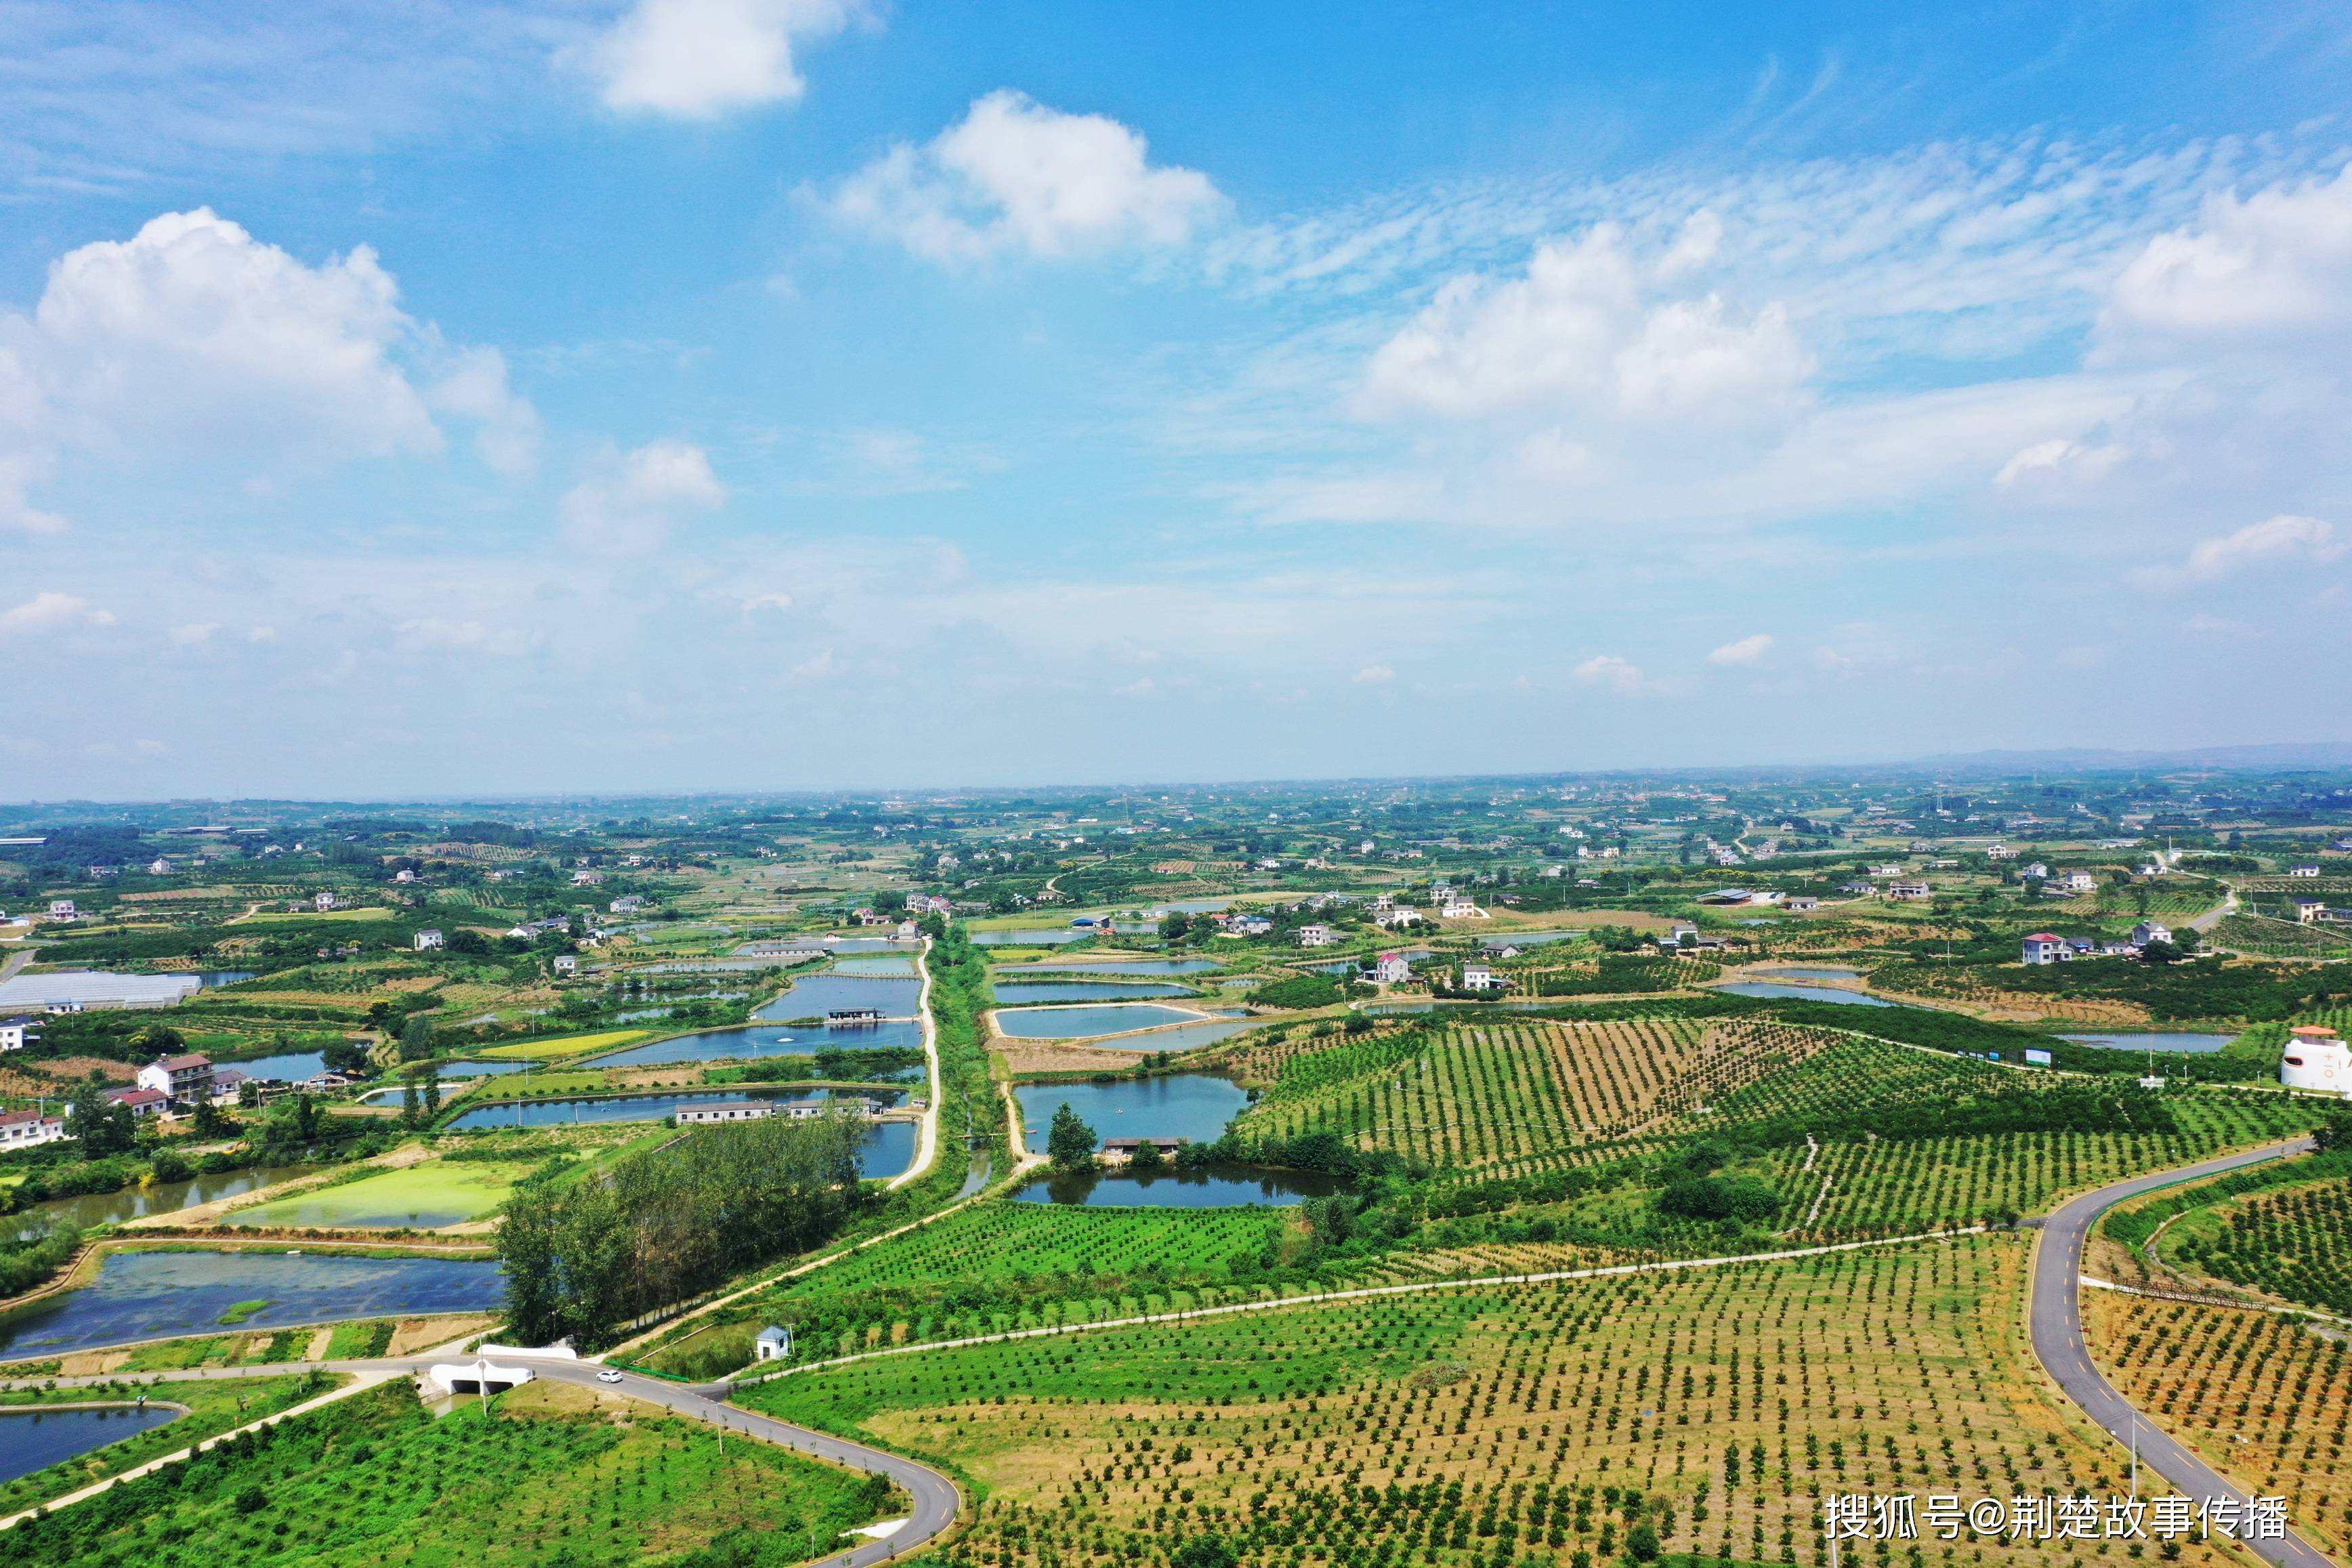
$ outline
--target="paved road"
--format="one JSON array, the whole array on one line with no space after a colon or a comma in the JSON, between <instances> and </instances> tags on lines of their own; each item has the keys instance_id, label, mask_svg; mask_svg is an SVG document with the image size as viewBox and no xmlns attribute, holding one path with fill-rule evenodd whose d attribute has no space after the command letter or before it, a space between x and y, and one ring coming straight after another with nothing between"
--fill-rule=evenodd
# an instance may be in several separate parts
<instances>
[{"instance_id":1,"label":"paved road","mask_svg":"<svg viewBox=\"0 0 2352 1568\"><path fill-rule=\"evenodd\" d=\"M2243 1504L2248 1495L2136 1410L2096 1369L2087 1354L2080 1310L2080 1273L2088 1228L2100 1214L2117 1202L2159 1188L2312 1148L2307 1138L2117 1183L2075 1198L2061 1207L2047 1219L2037 1251L2030 1314L2032 1337L2037 1358L2065 1393L2119 1443L2131 1444L2136 1434L2140 1461L2195 1502L2225 1497ZM2335 1561L2293 1535L2282 1541L2246 1542L2246 1548L2282 1568L2332 1568Z\"/></svg>"},{"instance_id":2,"label":"paved road","mask_svg":"<svg viewBox=\"0 0 2352 1568\"><path fill-rule=\"evenodd\" d=\"M885 1563L940 1535L954 1522L961 1506L960 1494L948 1477L916 1461L726 1405L728 1385L692 1386L623 1372L617 1384L600 1384L598 1375L608 1370L593 1363L508 1356L499 1356L500 1364L528 1364L538 1376L552 1381L606 1388L732 1432L750 1436L859 1471L884 1473L912 1497L914 1505L905 1523L895 1535L820 1559L814 1568L863 1568ZM7 1385L75 1387L115 1384L139 1385L198 1378L281 1376L318 1368L332 1373L417 1375L436 1360L463 1362L463 1354L280 1364L264 1366L196 1369L180 1372L29 1380Z\"/></svg>"}]
</instances>

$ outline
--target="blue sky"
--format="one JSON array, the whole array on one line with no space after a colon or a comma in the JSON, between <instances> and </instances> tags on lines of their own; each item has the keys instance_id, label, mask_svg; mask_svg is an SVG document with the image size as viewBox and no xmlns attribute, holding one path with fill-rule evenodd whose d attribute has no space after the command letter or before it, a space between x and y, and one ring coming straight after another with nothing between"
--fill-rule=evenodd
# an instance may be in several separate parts
<instances>
[{"instance_id":1,"label":"blue sky","mask_svg":"<svg viewBox=\"0 0 2352 1568\"><path fill-rule=\"evenodd\" d=\"M583 0L575 5L11 5L0 23L0 798L394 794L1305 776L1879 758L1984 747L2346 739L2352 706L2325 653L2346 612L2352 419L2352 22L2330 6L1452 5L888 5L849 0Z\"/></svg>"}]
</instances>

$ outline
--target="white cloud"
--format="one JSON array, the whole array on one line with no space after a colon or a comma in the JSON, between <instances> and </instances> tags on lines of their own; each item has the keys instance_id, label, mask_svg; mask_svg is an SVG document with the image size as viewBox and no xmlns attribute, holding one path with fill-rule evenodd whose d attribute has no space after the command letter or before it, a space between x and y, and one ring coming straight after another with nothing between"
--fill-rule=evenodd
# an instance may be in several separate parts
<instances>
[{"instance_id":1,"label":"white cloud","mask_svg":"<svg viewBox=\"0 0 2352 1568\"><path fill-rule=\"evenodd\" d=\"M1576 665L1570 674L1580 685L1604 685L1621 695L1632 695L1643 689L1646 680L1642 671L1628 660L1613 655L1596 655Z\"/></svg>"},{"instance_id":2,"label":"white cloud","mask_svg":"<svg viewBox=\"0 0 2352 1568\"><path fill-rule=\"evenodd\" d=\"M497 349L479 347L462 351L427 394L432 406L478 422L476 447L483 462L496 472L511 476L526 476L537 467L541 430L540 416L531 403L510 390L506 360Z\"/></svg>"},{"instance_id":3,"label":"white cloud","mask_svg":"<svg viewBox=\"0 0 2352 1568\"><path fill-rule=\"evenodd\" d=\"M125 444L195 444L269 435L287 444L373 455L438 446L439 437L418 394L392 358L392 347L412 326L397 306L397 286L367 246L311 267L204 207L150 219L131 241L86 244L55 262L33 318L5 323L58 416L69 426L99 424Z\"/></svg>"},{"instance_id":4,"label":"white cloud","mask_svg":"<svg viewBox=\"0 0 2352 1568\"><path fill-rule=\"evenodd\" d=\"M0 635L32 635L62 631L79 626L103 626L112 624L116 619L110 612L90 606L84 599L57 591L46 591L0 614Z\"/></svg>"},{"instance_id":5,"label":"white cloud","mask_svg":"<svg viewBox=\"0 0 2352 1568\"><path fill-rule=\"evenodd\" d=\"M898 242L917 254L942 263L971 262L1013 249L1045 257L1092 253L1127 246L1178 246L1223 212L1225 203L1207 176L1191 169L1150 165L1142 134L1105 116L1065 113L1036 103L1019 92L1000 89L973 101L965 119L919 148L900 144L844 182L828 202L840 219Z\"/></svg>"},{"instance_id":6,"label":"white cloud","mask_svg":"<svg viewBox=\"0 0 2352 1568\"><path fill-rule=\"evenodd\" d=\"M1790 403L1814 365L1780 304L1770 302L1743 319L1717 295L1659 298L1662 267L1644 270L1620 225L1603 223L1571 241L1539 246L1522 277L1498 282L1479 274L1457 277L1372 356L1359 406L1375 417L1419 412L1460 420L1530 410L1603 423L1617 417L1685 416L1711 408L1749 419Z\"/></svg>"},{"instance_id":7,"label":"white cloud","mask_svg":"<svg viewBox=\"0 0 2352 1568\"><path fill-rule=\"evenodd\" d=\"M2345 553L2331 524L2316 517L2283 514L2195 545L2177 565L2142 568L2131 573L2133 581L2147 589L2168 590L2219 580L2244 568L2298 557L2314 561L2330 561Z\"/></svg>"},{"instance_id":8,"label":"white cloud","mask_svg":"<svg viewBox=\"0 0 2352 1568\"><path fill-rule=\"evenodd\" d=\"M535 410L507 386L503 359L491 349L451 349L400 308L398 284L366 245L310 266L205 208L155 216L129 239L92 241L53 262L40 299L29 313L0 314L0 527L55 532L61 520L29 505L27 489L54 476L61 452L76 448L117 462L216 462L263 467L439 452L444 442L432 408L479 422L484 459L505 471L527 468L539 425ZM442 380L421 392L411 366L440 367ZM243 481L257 495L272 488L268 474L247 473Z\"/></svg>"},{"instance_id":9,"label":"white cloud","mask_svg":"<svg viewBox=\"0 0 2352 1568\"><path fill-rule=\"evenodd\" d=\"M186 647L197 647L205 644L220 628L218 622L194 622L172 628L169 632L170 640L176 645Z\"/></svg>"},{"instance_id":10,"label":"white cloud","mask_svg":"<svg viewBox=\"0 0 2352 1568\"><path fill-rule=\"evenodd\" d=\"M2090 445L2063 437L2036 442L2013 455L1995 475L1995 484L2005 488L2044 477L2064 477L2095 480L2112 471L2127 455L2118 444Z\"/></svg>"},{"instance_id":11,"label":"white cloud","mask_svg":"<svg viewBox=\"0 0 2352 1568\"><path fill-rule=\"evenodd\" d=\"M796 43L835 35L865 10L852 0L640 0L605 33L570 59L600 80L602 99L609 108L706 120L731 110L799 99L806 89L793 56Z\"/></svg>"},{"instance_id":12,"label":"white cloud","mask_svg":"<svg viewBox=\"0 0 2352 1568\"><path fill-rule=\"evenodd\" d=\"M764 610L781 612L791 609L793 601L790 596L781 591L767 591L741 596L740 601L742 613L747 617L757 612Z\"/></svg>"},{"instance_id":13,"label":"white cloud","mask_svg":"<svg viewBox=\"0 0 2352 1568\"><path fill-rule=\"evenodd\" d=\"M2164 336L2299 332L2352 325L2352 165L2329 181L2273 186L2242 200L2231 191L2209 197L2199 222L2150 238L2117 277L2105 326L2111 336L2143 330Z\"/></svg>"},{"instance_id":14,"label":"white cloud","mask_svg":"<svg viewBox=\"0 0 2352 1568\"><path fill-rule=\"evenodd\" d=\"M812 684L823 681L837 673L838 665L833 650L827 649L810 658L792 665L784 672L783 679L790 684Z\"/></svg>"},{"instance_id":15,"label":"white cloud","mask_svg":"<svg viewBox=\"0 0 2352 1568\"><path fill-rule=\"evenodd\" d=\"M1773 645L1774 640L1770 635L1759 633L1719 646L1707 654L1708 662L1717 665L1732 666L1752 665L1759 662Z\"/></svg>"},{"instance_id":16,"label":"white cloud","mask_svg":"<svg viewBox=\"0 0 2352 1568\"><path fill-rule=\"evenodd\" d=\"M1387 664L1376 664L1363 667L1353 678L1356 684L1379 685L1392 683L1396 678L1395 671Z\"/></svg>"},{"instance_id":17,"label":"white cloud","mask_svg":"<svg viewBox=\"0 0 2352 1568\"><path fill-rule=\"evenodd\" d=\"M599 472L574 486L562 499L561 512L573 542L606 554L636 554L656 549L685 513L713 510L726 501L728 492L717 478L702 448L674 440L656 440L603 464Z\"/></svg>"}]
</instances>

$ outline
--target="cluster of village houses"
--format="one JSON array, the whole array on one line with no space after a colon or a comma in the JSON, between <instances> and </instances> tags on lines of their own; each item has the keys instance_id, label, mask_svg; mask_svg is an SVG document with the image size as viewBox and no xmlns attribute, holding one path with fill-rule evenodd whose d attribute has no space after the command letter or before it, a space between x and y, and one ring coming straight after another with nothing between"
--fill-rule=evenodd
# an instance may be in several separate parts
<instances>
[{"instance_id":1,"label":"cluster of village houses","mask_svg":"<svg viewBox=\"0 0 2352 1568\"><path fill-rule=\"evenodd\" d=\"M172 1117L192 1113L200 1103L224 1107L240 1104L249 1084L257 1092L281 1092L290 1088L323 1091L349 1086L350 1079L332 1072L320 1073L297 1085L253 1078L233 1068L217 1067L203 1054L163 1055L139 1070L134 1084L105 1091L104 1102L126 1107L134 1118ZM66 1138L65 1118L38 1111L18 1111L0 1114L0 1148L32 1146ZM14 1018L0 1021L0 1049L17 1049L37 1037L37 1019Z\"/></svg>"}]
</instances>

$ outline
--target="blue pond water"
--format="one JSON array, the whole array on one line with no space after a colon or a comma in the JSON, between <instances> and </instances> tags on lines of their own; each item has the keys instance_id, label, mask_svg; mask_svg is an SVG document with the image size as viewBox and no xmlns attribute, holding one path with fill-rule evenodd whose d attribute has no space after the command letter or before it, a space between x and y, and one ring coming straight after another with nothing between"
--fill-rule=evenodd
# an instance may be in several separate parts
<instances>
[{"instance_id":1,"label":"blue pond water","mask_svg":"<svg viewBox=\"0 0 2352 1568\"><path fill-rule=\"evenodd\" d=\"M1192 1011L1153 1002L1051 1008L1004 1011L996 1014L998 1032L1011 1039L1076 1039L1182 1022L1195 1016Z\"/></svg>"},{"instance_id":2,"label":"blue pond water","mask_svg":"<svg viewBox=\"0 0 2352 1568\"><path fill-rule=\"evenodd\" d=\"M1836 967L1776 967L1756 972L1792 980L1833 979L1859 979L1863 972L1853 968Z\"/></svg>"},{"instance_id":3,"label":"blue pond water","mask_svg":"<svg viewBox=\"0 0 2352 1568\"><path fill-rule=\"evenodd\" d=\"M179 1416L179 1409L152 1404L144 1409L124 1408L59 1410L0 1409L0 1482L9 1481L166 1424Z\"/></svg>"},{"instance_id":4,"label":"blue pond water","mask_svg":"<svg viewBox=\"0 0 2352 1568\"><path fill-rule=\"evenodd\" d=\"M256 978L257 972L248 971L229 970L201 973L198 977L201 986L208 988L225 986Z\"/></svg>"},{"instance_id":5,"label":"blue pond water","mask_svg":"<svg viewBox=\"0 0 2352 1568\"><path fill-rule=\"evenodd\" d=\"M886 1017L911 1017L915 1012L921 990L918 979L869 977L825 972L799 979L782 996L754 1011L754 1019L782 1019L823 1016L832 1010L851 1008L879 1008Z\"/></svg>"},{"instance_id":6,"label":"blue pond water","mask_svg":"<svg viewBox=\"0 0 2352 1568\"><path fill-rule=\"evenodd\" d=\"M1041 928L1013 930L988 930L972 933L971 938L973 945L980 946L1058 946L1082 939L1095 933L1066 928Z\"/></svg>"},{"instance_id":7,"label":"blue pond water","mask_svg":"<svg viewBox=\"0 0 2352 1568\"><path fill-rule=\"evenodd\" d=\"M1244 1031L1254 1026L1249 1019L1236 1019L1200 1023L1160 1030L1148 1033L1123 1037L1116 1042L1116 1049L1161 1053L1195 1049Z\"/></svg>"},{"instance_id":8,"label":"blue pond water","mask_svg":"<svg viewBox=\"0 0 2352 1568\"><path fill-rule=\"evenodd\" d=\"M373 1316L418 1315L492 1310L503 1300L503 1280L495 1262L416 1258L383 1260L303 1253L156 1251L109 1253L92 1284L45 1301L0 1324L0 1354L19 1358L190 1334L224 1332L217 1319L238 1302L260 1300L269 1303L243 1321L248 1329L303 1325Z\"/></svg>"},{"instance_id":9,"label":"blue pond water","mask_svg":"<svg viewBox=\"0 0 2352 1568\"><path fill-rule=\"evenodd\" d=\"M1523 947L1580 938L1586 935L1585 931L1562 929L1528 932L1514 932L1485 938L1481 945L1491 949L1511 945Z\"/></svg>"},{"instance_id":10,"label":"blue pond water","mask_svg":"<svg viewBox=\"0 0 2352 1568\"><path fill-rule=\"evenodd\" d=\"M275 1079L296 1082L326 1071L321 1052L299 1052L267 1056L247 1061L218 1062L219 1066L239 1071L250 1079Z\"/></svg>"},{"instance_id":11,"label":"blue pond water","mask_svg":"<svg viewBox=\"0 0 2352 1568\"><path fill-rule=\"evenodd\" d=\"M1346 1188L1344 1178L1319 1174L1236 1166L1211 1167L1204 1171L1135 1177L1113 1174L1048 1176L1034 1179L1013 1194L1016 1201L1097 1207L1203 1207L1251 1205L1295 1206L1308 1197L1324 1196Z\"/></svg>"},{"instance_id":12,"label":"blue pond water","mask_svg":"<svg viewBox=\"0 0 2352 1568\"><path fill-rule=\"evenodd\" d=\"M793 1054L807 1055L826 1048L920 1047L921 1025L913 1019L898 1019L869 1025L779 1028L772 1025L703 1031L679 1036L586 1059L586 1064L600 1067L654 1065L685 1061L760 1058Z\"/></svg>"},{"instance_id":13,"label":"blue pond water","mask_svg":"<svg viewBox=\"0 0 2352 1568\"><path fill-rule=\"evenodd\" d=\"M1104 1139L1124 1136L1181 1137L1205 1143L1220 1138L1227 1123L1249 1103L1247 1092L1230 1080L1202 1072L1110 1082L1077 1082L1025 1085L1014 1091L1024 1113L1024 1140L1032 1149L1042 1149L1055 1109L1065 1102Z\"/></svg>"},{"instance_id":14,"label":"blue pond water","mask_svg":"<svg viewBox=\"0 0 2352 1568\"><path fill-rule=\"evenodd\" d=\"M1727 993L1753 997L1785 998L1884 1008L1893 1008L1898 1004L1864 993L1827 987L1778 984L1769 982L1736 982L1713 988Z\"/></svg>"},{"instance_id":15,"label":"blue pond water","mask_svg":"<svg viewBox=\"0 0 2352 1568\"><path fill-rule=\"evenodd\" d=\"M483 1106L466 1112L450 1124L457 1130L483 1127L509 1128L557 1124L659 1121L674 1113L681 1104L706 1105L751 1103L762 1099L792 1097L799 1092L780 1091L771 1096L723 1091L573 1100L552 1100ZM862 1175L877 1177L894 1176L906 1169L915 1151L915 1123L885 1121L871 1127L859 1162ZM897 1100L900 1091L878 1083L862 1093L887 1103Z\"/></svg>"},{"instance_id":16,"label":"blue pond water","mask_svg":"<svg viewBox=\"0 0 2352 1568\"><path fill-rule=\"evenodd\" d=\"M2058 1038L2080 1043L2130 1051L2191 1053L2218 1052L2234 1040L2234 1035L2179 1032L2149 1032L2143 1033L2098 1035L2089 1034L2063 1034Z\"/></svg>"},{"instance_id":17,"label":"blue pond water","mask_svg":"<svg viewBox=\"0 0 2352 1568\"><path fill-rule=\"evenodd\" d=\"M1030 973L1075 972L1116 976L1133 974L1193 974L1223 967L1217 960L1197 958L1179 959L1130 959L1108 956L1100 958L1068 959L1000 966L995 972L1001 977L1014 977Z\"/></svg>"},{"instance_id":18,"label":"blue pond water","mask_svg":"<svg viewBox=\"0 0 2352 1568\"><path fill-rule=\"evenodd\" d=\"M853 976L912 977L917 974L914 957L910 955L881 955L869 956L853 956L838 960L834 967L835 973Z\"/></svg>"},{"instance_id":19,"label":"blue pond water","mask_svg":"<svg viewBox=\"0 0 2352 1568\"><path fill-rule=\"evenodd\" d=\"M1041 1003L1134 999L1195 995L1191 988L1171 983L1105 981L1099 980L1017 981L999 978L994 985L996 998L1002 1004Z\"/></svg>"}]
</instances>

